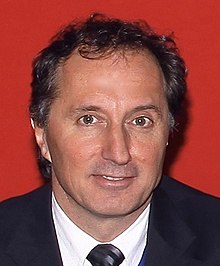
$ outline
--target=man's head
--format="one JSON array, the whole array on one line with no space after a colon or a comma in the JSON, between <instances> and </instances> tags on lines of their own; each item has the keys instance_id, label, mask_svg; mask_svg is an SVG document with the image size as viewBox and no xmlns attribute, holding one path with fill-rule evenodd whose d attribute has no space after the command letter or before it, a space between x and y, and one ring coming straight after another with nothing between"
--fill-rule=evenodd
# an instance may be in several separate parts
<instances>
[{"instance_id":1,"label":"man's head","mask_svg":"<svg viewBox=\"0 0 220 266\"><path fill-rule=\"evenodd\" d=\"M109 19L101 15L94 15L83 23L72 24L56 35L50 45L41 52L34 62L31 103L30 107L31 117L34 123L37 141L47 169L46 173L50 176L50 168L52 163L52 178L55 190L59 195L62 191L71 202L90 211L96 211L100 215L110 215L114 213L129 213L144 205L147 201L160 179L165 151L170 128L174 127L174 118L179 110L185 91L185 67L183 61L178 54L172 38L155 34L146 23L131 23L113 19ZM103 202L103 206L98 206L99 201ZM105 199L108 203L104 204Z\"/></svg>"},{"instance_id":2,"label":"man's head","mask_svg":"<svg viewBox=\"0 0 220 266\"><path fill-rule=\"evenodd\" d=\"M186 71L184 63L178 52L174 42L170 36L158 35L144 22L133 22L135 23L126 22L115 19L110 19L101 15L93 15L88 20L83 23L74 23L68 26L58 33L52 40L49 46L43 50L36 58L33 63L33 70L32 93L30 108L31 117L36 125L42 127L46 127L51 104L59 92L57 84L57 70L62 67L74 51L78 51L83 58L94 59L98 60L99 58L109 56L116 51L124 52L127 50L133 50L137 52L143 50L147 50L155 56L162 70L165 80L165 91L170 114L170 126L174 126L174 119L180 108L185 93L186 85L185 79ZM40 164L42 172L46 177L50 177L50 163L40 156Z\"/></svg>"}]
</instances>

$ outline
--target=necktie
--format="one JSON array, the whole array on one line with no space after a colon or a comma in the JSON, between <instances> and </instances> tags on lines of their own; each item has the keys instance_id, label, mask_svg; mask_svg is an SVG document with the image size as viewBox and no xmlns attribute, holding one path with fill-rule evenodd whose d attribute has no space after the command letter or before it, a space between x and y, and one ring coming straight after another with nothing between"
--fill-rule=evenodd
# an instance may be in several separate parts
<instances>
[{"instance_id":1,"label":"necktie","mask_svg":"<svg viewBox=\"0 0 220 266\"><path fill-rule=\"evenodd\" d=\"M91 250L87 257L87 260L90 261L93 266L119 266L122 262L124 260L124 256L122 252L116 247L114 245L108 244L100 244Z\"/></svg>"}]
</instances>

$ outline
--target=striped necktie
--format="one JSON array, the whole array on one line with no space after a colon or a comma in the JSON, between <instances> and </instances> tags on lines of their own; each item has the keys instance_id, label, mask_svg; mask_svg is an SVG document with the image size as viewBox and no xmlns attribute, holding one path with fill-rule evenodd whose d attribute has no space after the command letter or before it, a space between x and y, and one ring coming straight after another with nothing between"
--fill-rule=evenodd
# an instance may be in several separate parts
<instances>
[{"instance_id":1,"label":"striped necktie","mask_svg":"<svg viewBox=\"0 0 220 266\"><path fill-rule=\"evenodd\" d=\"M87 257L87 260L94 266L118 266L123 262L124 258L125 258L123 254L118 248L113 245L109 244L100 244L91 250Z\"/></svg>"}]
</instances>

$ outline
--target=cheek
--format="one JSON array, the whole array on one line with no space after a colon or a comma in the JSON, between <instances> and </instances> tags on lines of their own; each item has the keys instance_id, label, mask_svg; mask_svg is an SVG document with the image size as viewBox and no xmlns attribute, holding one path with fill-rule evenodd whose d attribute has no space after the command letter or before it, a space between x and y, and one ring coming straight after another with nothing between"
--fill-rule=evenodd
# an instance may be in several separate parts
<instances>
[{"instance_id":1,"label":"cheek","mask_svg":"<svg viewBox=\"0 0 220 266\"><path fill-rule=\"evenodd\" d=\"M61 137L56 141L55 142L55 138L51 137L51 143L49 140L49 145L50 153L54 166L58 165L63 167L70 168L76 167L76 166L81 168L83 164L85 165L91 158L97 155L99 150L99 146L101 146L95 141L87 140L84 138L80 138L76 136L69 136L67 137Z\"/></svg>"},{"instance_id":2,"label":"cheek","mask_svg":"<svg viewBox=\"0 0 220 266\"><path fill-rule=\"evenodd\" d=\"M138 160L143 162L144 163L154 165L158 163L163 159L166 149L166 145L168 137L168 131L163 131L163 133L158 133L156 132L143 135L134 136L130 138L130 142L131 152L133 155L133 157L138 158Z\"/></svg>"}]
</instances>

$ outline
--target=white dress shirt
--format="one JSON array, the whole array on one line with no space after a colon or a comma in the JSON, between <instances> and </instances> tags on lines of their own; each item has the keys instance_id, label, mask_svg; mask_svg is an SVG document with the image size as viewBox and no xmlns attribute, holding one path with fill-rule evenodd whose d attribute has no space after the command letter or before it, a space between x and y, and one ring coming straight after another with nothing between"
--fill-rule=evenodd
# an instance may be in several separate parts
<instances>
[{"instance_id":1,"label":"white dress shirt","mask_svg":"<svg viewBox=\"0 0 220 266\"><path fill-rule=\"evenodd\" d=\"M53 193L52 198L52 213L59 246L63 263L64 266L91 266L90 262L86 258L90 251L97 245L102 243L97 241L89 235L83 231L71 221L61 208L57 202ZM138 265L142 257L147 241L147 232L150 206L148 206L133 224L126 230L112 241L110 243L114 245L121 250L125 257L125 259L121 265L122 266L131 266Z\"/></svg>"}]
</instances>

